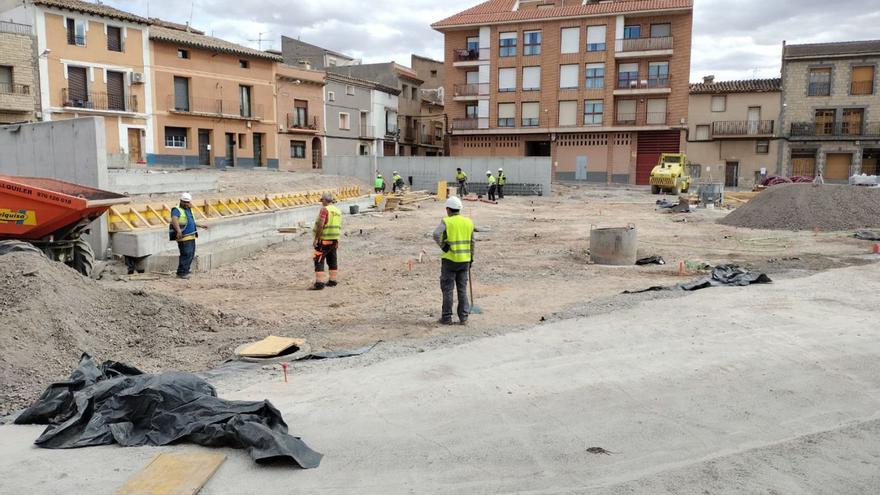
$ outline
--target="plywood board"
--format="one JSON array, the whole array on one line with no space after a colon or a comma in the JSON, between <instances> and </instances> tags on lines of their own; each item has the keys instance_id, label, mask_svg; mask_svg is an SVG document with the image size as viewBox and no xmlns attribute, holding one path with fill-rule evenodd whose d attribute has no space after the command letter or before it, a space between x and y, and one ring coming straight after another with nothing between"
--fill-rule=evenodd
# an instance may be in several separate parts
<instances>
[{"instance_id":1,"label":"plywood board","mask_svg":"<svg viewBox=\"0 0 880 495\"><path fill-rule=\"evenodd\" d=\"M276 356L293 346L302 346L305 341L301 339L272 336L268 337L249 345L240 351L239 355L246 357L269 357Z\"/></svg>"},{"instance_id":2,"label":"plywood board","mask_svg":"<svg viewBox=\"0 0 880 495\"><path fill-rule=\"evenodd\" d=\"M149 464L141 471L128 480L120 489L116 491L114 495L195 495L213 475L225 459L225 455L221 454L199 453L162 453L153 458Z\"/></svg>"}]
</instances>

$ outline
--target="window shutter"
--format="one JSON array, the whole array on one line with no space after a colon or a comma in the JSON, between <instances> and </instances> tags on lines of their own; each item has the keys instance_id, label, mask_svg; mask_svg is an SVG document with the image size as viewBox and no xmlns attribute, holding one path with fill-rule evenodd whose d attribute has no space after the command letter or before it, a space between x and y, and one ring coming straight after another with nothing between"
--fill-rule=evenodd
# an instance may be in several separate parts
<instances>
[{"instance_id":1,"label":"window shutter","mask_svg":"<svg viewBox=\"0 0 880 495\"><path fill-rule=\"evenodd\" d=\"M634 119L636 111L636 100L619 100L617 105L618 117L620 120L624 120L628 118Z\"/></svg>"},{"instance_id":2,"label":"window shutter","mask_svg":"<svg viewBox=\"0 0 880 495\"><path fill-rule=\"evenodd\" d=\"M82 67L68 67L68 99L74 102L79 101L88 101L87 88L86 69Z\"/></svg>"},{"instance_id":3,"label":"window shutter","mask_svg":"<svg viewBox=\"0 0 880 495\"><path fill-rule=\"evenodd\" d=\"M606 42L606 28L603 24L603 26L589 26L587 29L587 44L600 44Z\"/></svg>"},{"instance_id":4,"label":"window shutter","mask_svg":"<svg viewBox=\"0 0 880 495\"><path fill-rule=\"evenodd\" d=\"M578 88L578 65L574 64L569 65L564 65L560 66L560 88Z\"/></svg>"},{"instance_id":5,"label":"window shutter","mask_svg":"<svg viewBox=\"0 0 880 495\"><path fill-rule=\"evenodd\" d=\"M189 88L188 79L183 77L174 77L175 110L189 111L189 94L188 90Z\"/></svg>"},{"instance_id":6,"label":"window shutter","mask_svg":"<svg viewBox=\"0 0 880 495\"><path fill-rule=\"evenodd\" d=\"M559 101L559 126L569 126L576 125L577 121L577 101Z\"/></svg>"},{"instance_id":7,"label":"window shutter","mask_svg":"<svg viewBox=\"0 0 880 495\"><path fill-rule=\"evenodd\" d=\"M529 89L540 89L541 67L525 67L523 70L523 82L522 87L524 90Z\"/></svg>"},{"instance_id":8,"label":"window shutter","mask_svg":"<svg viewBox=\"0 0 880 495\"><path fill-rule=\"evenodd\" d=\"M709 125L698 125L696 128L696 140L709 140Z\"/></svg>"},{"instance_id":9,"label":"window shutter","mask_svg":"<svg viewBox=\"0 0 880 495\"><path fill-rule=\"evenodd\" d=\"M563 28L561 31L561 53L578 53L580 50L580 43L579 38L580 32L580 28L574 27L576 28Z\"/></svg>"},{"instance_id":10,"label":"window shutter","mask_svg":"<svg viewBox=\"0 0 880 495\"><path fill-rule=\"evenodd\" d=\"M650 29L652 38L656 38L667 37L671 36L671 25L667 23L662 24L653 24Z\"/></svg>"},{"instance_id":11,"label":"window shutter","mask_svg":"<svg viewBox=\"0 0 880 495\"><path fill-rule=\"evenodd\" d=\"M107 71L107 99L108 109L122 111L126 110L124 94L124 74L121 72Z\"/></svg>"},{"instance_id":12,"label":"window shutter","mask_svg":"<svg viewBox=\"0 0 880 495\"><path fill-rule=\"evenodd\" d=\"M712 96L711 101L711 111L716 112L722 112L726 110L726 96L723 95L719 96Z\"/></svg>"},{"instance_id":13,"label":"window shutter","mask_svg":"<svg viewBox=\"0 0 880 495\"><path fill-rule=\"evenodd\" d=\"M852 70L852 82L869 82L873 81L874 71L874 66L861 66L859 67L854 67Z\"/></svg>"},{"instance_id":14,"label":"window shutter","mask_svg":"<svg viewBox=\"0 0 880 495\"><path fill-rule=\"evenodd\" d=\"M516 90L516 68L504 68L499 70L499 90Z\"/></svg>"},{"instance_id":15,"label":"window shutter","mask_svg":"<svg viewBox=\"0 0 880 495\"><path fill-rule=\"evenodd\" d=\"M647 99L647 124L660 124L666 122L666 117L667 99Z\"/></svg>"},{"instance_id":16,"label":"window shutter","mask_svg":"<svg viewBox=\"0 0 880 495\"><path fill-rule=\"evenodd\" d=\"M517 37L517 32L503 32L505 33L500 33L499 37L501 40L510 39L516 39Z\"/></svg>"},{"instance_id":17,"label":"window shutter","mask_svg":"<svg viewBox=\"0 0 880 495\"><path fill-rule=\"evenodd\" d=\"M522 119L538 119L540 110L539 103L535 102L528 103L522 103Z\"/></svg>"},{"instance_id":18,"label":"window shutter","mask_svg":"<svg viewBox=\"0 0 880 495\"><path fill-rule=\"evenodd\" d=\"M515 103L503 103L498 105L498 119L515 119L515 111L516 106Z\"/></svg>"},{"instance_id":19,"label":"window shutter","mask_svg":"<svg viewBox=\"0 0 880 495\"><path fill-rule=\"evenodd\" d=\"M638 73L638 63L627 63L618 65L618 73Z\"/></svg>"},{"instance_id":20,"label":"window shutter","mask_svg":"<svg viewBox=\"0 0 880 495\"><path fill-rule=\"evenodd\" d=\"M471 71L466 73L466 84L478 84L479 80L479 72L477 71Z\"/></svg>"},{"instance_id":21,"label":"window shutter","mask_svg":"<svg viewBox=\"0 0 880 495\"><path fill-rule=\"evenodd\" d=\"M107 26L107 46L108 50L113 51L122 52L121 32L121 28L113 26Z\"/></svg>"}]
</instances>

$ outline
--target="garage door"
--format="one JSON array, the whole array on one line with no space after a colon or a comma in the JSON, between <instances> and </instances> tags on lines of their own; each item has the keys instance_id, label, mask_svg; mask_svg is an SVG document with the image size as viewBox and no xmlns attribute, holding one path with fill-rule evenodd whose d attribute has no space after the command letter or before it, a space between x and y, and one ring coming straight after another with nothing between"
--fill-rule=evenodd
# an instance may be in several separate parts
<instances>
[{"instance_id":1,"label":"garage door","mask_svg":"<svg viewBox=\"0 0 880 495\"><path fill-rule=\"evenodd\" d=\"M659 158L662 153L679 153L680 131L664 131L662 132L639 132L637 136L637 151L636 184L643 185L649 184L650 174L653 168L657 163Z\"/></svg>"},{"instance_id":2,"label":"garage door","mask_svg":"<svg viewBox=\"0 0 880 495\"><path fill-rule=\"evenodd\" d=\"M816 163L815 155L792 155L791 164L792 169L791 176L798 176L815 177Z\"/></svg>"},{"instance_id":3,"label":"garage door","mask_svg":"<svg viewBox=\"0 0 880 495\"><path fill-rule=\"evenodd\" d=\"M850 154L827 154L825 167L824 178L828 180L847 181L849 178L852 155Z\"/></svg>"}]
</instances>

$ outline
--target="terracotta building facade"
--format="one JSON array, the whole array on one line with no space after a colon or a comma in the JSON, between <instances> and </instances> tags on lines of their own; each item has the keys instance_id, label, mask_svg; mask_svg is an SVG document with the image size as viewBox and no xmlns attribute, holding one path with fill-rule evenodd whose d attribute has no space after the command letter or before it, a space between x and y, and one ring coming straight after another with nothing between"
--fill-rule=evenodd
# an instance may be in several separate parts
<instances>
[{"instance_id":1,"label":"terracotta building facade","mask_svg":"<svg viewBox=\"0 0 880 495\"><path fill-rule=\"evenodd\" d=\"M324 149L324 103L323 99L325 82L324 72L283 65L278 65L276 72L276 112L278 120L278 147L279 169L284 170L318 170L322 168Z\"/></svg>"},{"instance_id":2,"label":"terracotta building facade","mask_svg":"<svg viewBox=\"0 0 880 495\"><path fill-rule=\"evenodd\" d=\"M692 0L669 0L584 2L574 6L556 1L489 1L431 25L445 35L445 88L451 155L551 156L556 179L612 183L645 184L661 152L678 152L684 145L687 118L692 21Z\"/></svg>"}]
</instances>

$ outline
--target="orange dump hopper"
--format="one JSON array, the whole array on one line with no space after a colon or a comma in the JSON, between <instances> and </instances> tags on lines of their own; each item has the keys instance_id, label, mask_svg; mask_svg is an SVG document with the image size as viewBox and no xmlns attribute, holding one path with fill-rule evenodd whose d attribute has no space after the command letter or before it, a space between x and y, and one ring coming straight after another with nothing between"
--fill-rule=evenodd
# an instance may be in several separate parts
<instances>
[{"instance_id":1,"label":"orange dump hopper","mask_svg":"<svg viewBox=\"0 0 880 495\"><path fill-rule=\"evenodd\" d=\"M0 239L14 239L32 241L37 241L50 236L64 236L76 226L88 222L97 218L113 205L128 203L130 199L123 195L49 178L6 176L0 176Z\"/></svg>"}]
</instances>

